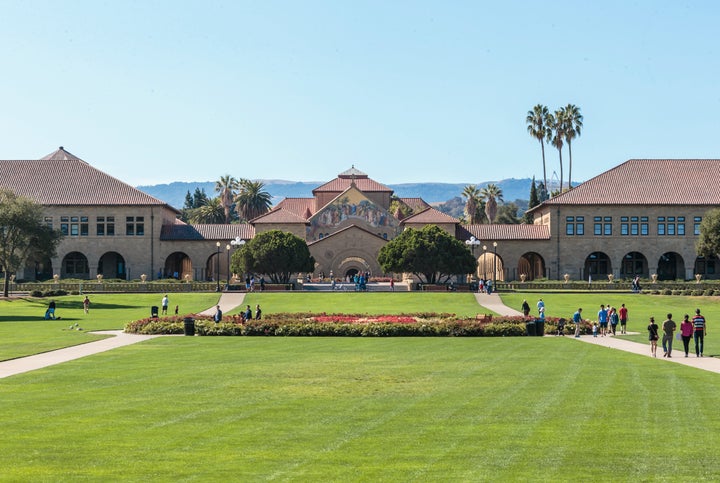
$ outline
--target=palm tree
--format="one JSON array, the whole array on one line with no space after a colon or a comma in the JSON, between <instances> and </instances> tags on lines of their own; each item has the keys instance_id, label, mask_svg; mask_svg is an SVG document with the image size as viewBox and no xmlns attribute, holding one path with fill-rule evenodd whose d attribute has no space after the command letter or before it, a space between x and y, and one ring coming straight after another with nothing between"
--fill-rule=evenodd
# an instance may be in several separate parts
<instances>
[{"instance_id":1,"label":"palm tree","mask_svg":"<svg viewBox=\"0 0 720 483\"><path fill-rule=\"evenodd\" d=\"M238 189L238 181L230 175L220 176L220 178L215 185L215 190L219 195L220 201L224 211L225 221L226 225L230 223L231 219L230 213L232 204L234 200L236 190Z\"/></svg>"},{"instance_id":2,"label":"palm tree","mask_svg":"<svg viewBox=\"0 0 720 483\"><path fill-rule=\"evenodd\" d=\"M246 220L250 220L268 212L272 204L272 198L270 194L264 190L265 184L259 181L253 181L246 179L241 179L238 183L239 191L235 199L237 209L241 217Z\"/></svg>"},{"instance_id":3,"label":"palm tree","mask_svg":"<svg viewBox=\"0 0 720 483\"><path fill-rule=\"evenodd\" d=\"M572 158L571 143L573 139L580 136L583 125L583 117L580 112L580 108L569 103L567 106L563 108L565 124L565 141L567 142L569 154L569 167L568 188L572 189L571 179L572 169Z\"/></svg>"},{"instance_id":4,"label":"palm tree","mask_svg":"<svg viewBox=\"0 0 720 483\"><path fill-rule=\"evenodd\" d=\"M222 224L225 219L223 206L220 197L216 197L205 201L203 205L190 211L188 218L189 222L195 224Z\"/></svg>"},{"instance_id":5,"label":"palm tree","mask_svg":"<svg viewBox=\"0 0 720 483\"><path fill-rule=\"evenodd\" d=\"M532 110L528 111L526 119L527 129L528 133L539 141L541 145L543 165L543 178L544 186L547 186L546 165L544 149L544 143L550 140L549 117L551 116L547 107L539 104L532 108Z\"/></svg>"},{"instance_id":6,"label":"palm tree","mask_svg":"<svg viewBox=\"0 0 720 483\"><path fill-rule=\"evenodd\" d=\"M563 173L562 150L565 133L565 118L563 109L561 109L552 114L548 117L551 139L551 144L558 149L560 166L559 193L562 193L563 183Z\"/></svg>"},{"instance_id":7,"label":"palm tree","mask_svg":"<svg viewBox=\"0 0 720 483\"><path fill-rule=\"evenodd\" d=\"M467 185L462 192L462 196L466 198L465 209L466 220L468 224L477 224L480 217L478 215L480 212L479 207L481 202L480 199L480 191L476 185Z\"/></svg>"},{"instance_id":8,"label":"palm tree","mask_svg":"<svg viewBox=\"0 0 720 483\"><path fill-rule=\"evenodd\" d=\"M503 196L502 191L496 184L489 184L480 191L480 196L485 202L485 213L490 224L492 224L497 214L497 201L503 201Z\"/></svg>"}]
</instances>

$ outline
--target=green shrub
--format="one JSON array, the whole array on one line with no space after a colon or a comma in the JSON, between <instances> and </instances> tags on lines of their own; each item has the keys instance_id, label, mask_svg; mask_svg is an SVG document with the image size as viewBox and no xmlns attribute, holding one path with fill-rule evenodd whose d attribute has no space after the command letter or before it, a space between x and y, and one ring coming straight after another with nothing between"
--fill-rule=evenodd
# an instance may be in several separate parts
<instances>
[{"instance_id":1,"label":"green shrub","mask_svg":"<svg viewBox=\"0 0 720 483\"><path fill-rule=\"evenodd\" d=\"M692 290L691 293L692 296L700 296L704 295L704 290L700 289L694 289L696 290Z\"/></svg>"}]
</instances>

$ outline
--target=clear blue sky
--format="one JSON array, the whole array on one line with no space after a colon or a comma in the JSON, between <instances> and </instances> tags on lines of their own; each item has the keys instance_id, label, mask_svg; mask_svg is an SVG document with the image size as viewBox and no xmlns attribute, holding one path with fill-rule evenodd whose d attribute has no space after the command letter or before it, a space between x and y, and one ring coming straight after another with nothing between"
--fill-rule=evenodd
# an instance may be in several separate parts
<instances>
[{"instance_id":1,"label":"clear blue sky","mask_svg":"<svg viewBox=\"0 0 720 483\"><path fill-rule=\"evenodd\" d=\"M538 102L554 110L571 102L581 107L586 128L573 145L573 180L586 180L630 158L720 158L720 37L717 33L720 4L710 1L676 2L641 1L493 2L469 1L185 1L0 1L0 159L36 159L62 146L88 162L131 185L214 180L225 174L253 179L330 180L352 164L382 183L431 181L468 183L543 175L539 144L526 133L525 113ZM559 170L557 150L547 147L548 175Z\"/></svg>"}]
</instances>

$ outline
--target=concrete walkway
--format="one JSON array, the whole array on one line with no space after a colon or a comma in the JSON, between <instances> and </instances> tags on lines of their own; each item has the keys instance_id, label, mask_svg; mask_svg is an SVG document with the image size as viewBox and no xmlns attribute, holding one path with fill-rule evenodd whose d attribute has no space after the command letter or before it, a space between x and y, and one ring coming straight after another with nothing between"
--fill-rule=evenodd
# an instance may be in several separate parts
<instances>
[{"instance_id":1,"label":"concrete walkway","mask_svg":"<svg viewBox=\"0 0 720 483\"><path fill-rule=\"evenodd\" d=\"M478 304L498 314L505 316L523 316L522 312L515 310L504 305L497 293L489 295L485 293L476 293L474 294Z\"/></svg>"},{"instance_id":2,"label":"concrete walkway","mask_svg":"<svg viewBox=\"0 0 720 483\"><path fill-rule=\"evenodd\" d=\"M103 352L120 347L133 344L161 336L157 335L148 335L128 334L120 330L92 332L96 334L106 334L112 336L104 339L35 355L0 362L0 379L14 375L23 373ZM222 293L219 302L222 312L228 312L243 303L245 293ZM212 307L199 314L206 315L211 315L215 313L216 307Z\"/></svg>"}]
</instances>

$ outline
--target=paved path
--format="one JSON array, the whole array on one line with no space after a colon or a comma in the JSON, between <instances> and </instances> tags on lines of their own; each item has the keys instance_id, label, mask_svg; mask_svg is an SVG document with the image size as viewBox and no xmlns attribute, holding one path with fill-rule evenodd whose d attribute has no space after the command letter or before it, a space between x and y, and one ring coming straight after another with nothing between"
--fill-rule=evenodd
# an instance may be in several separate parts
<instances>
[{"instance_id":1,"label":"paved path","mask_svg":"<svg viewBox=\"0 0 720 483\"><path fill-rule=\"evenodd\" d=\"M158 337L160 335L149 335L127 334L120 330L100 331L92 333L112 335L104 339L31 356L0 362L0 379L10 376L27 372L91 355ZM229 311L243 303L245 293L223 293L220 298L219 303L223 312ZM204 315L211 315L215 313L216 307L200 312Z\"/></svg>"},{"instance_id":2,"label":"paved path","mask_svg":"<svg viewBox=\"0 0 720 483\"><path fill-rule=\"evenodd\" d=\"M685 359L682 341L674 340L672 356L669 360L662 357L662 344L658 342L658 351L659 355L657 359L664 362L681 364L713 372L720 373L720 358L712 357L697 358L693 352ZM651 357L649 342L640 343L610 336L605 337L588 335L584 335L579 338L569 337L568 338L617 350L621 350L645 356ZM509 316L523 315L522 313L504 305L500 297L496 294L489 295L476 292L475 297L480 305L499 314ZM691 343L691 352L694 347Z\"/></svg>"}]
</instances>

